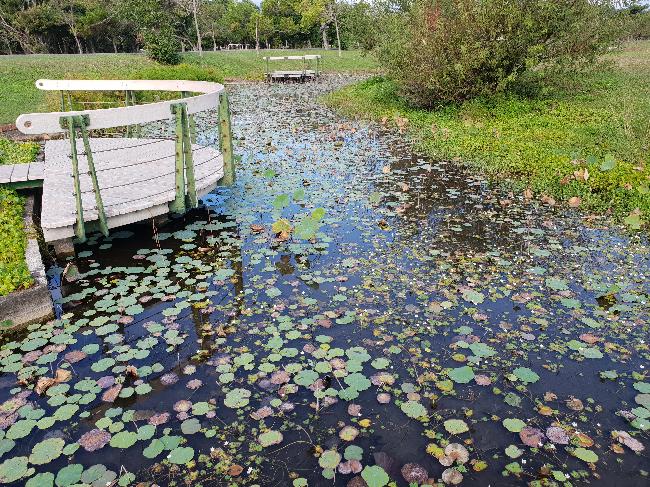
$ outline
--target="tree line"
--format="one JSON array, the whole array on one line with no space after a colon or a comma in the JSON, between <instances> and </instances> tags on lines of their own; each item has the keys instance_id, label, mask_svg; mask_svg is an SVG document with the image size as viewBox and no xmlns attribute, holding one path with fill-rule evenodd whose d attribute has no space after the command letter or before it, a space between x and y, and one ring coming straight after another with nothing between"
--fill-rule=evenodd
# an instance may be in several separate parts
<instances>
[{"instance_id":1,"label":"tree line","mask_svg":"<svg viewBox=\"0 0 650 487\"><path fill-rule=\"evenodd\" d=\"M352 3L340 0L262 0L260 7L249 0L0 0L0 54L130 52L147 49L164 57L172 51L195 51L216 50L234 44L255 48L304 47L371 48L373 44L373 21L379 7L362 0Z\"/></svg>"}]
</instances>

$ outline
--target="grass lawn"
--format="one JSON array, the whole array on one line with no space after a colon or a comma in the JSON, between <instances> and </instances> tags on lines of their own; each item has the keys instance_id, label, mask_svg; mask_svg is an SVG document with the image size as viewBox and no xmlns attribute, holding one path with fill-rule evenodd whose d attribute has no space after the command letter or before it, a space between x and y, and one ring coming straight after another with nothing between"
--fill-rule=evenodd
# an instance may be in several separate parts
<instances>
[{"instance_id":1,"label":"grass lawn","mask_svg":"<svg viewBox=\"0 0 650 487\"><path fill-rule=\"evenodd\" d=\"M13 123L19 114L56 108L57 96L47 97L45 93L35 88L34 82L39 78L62 79L66 78L143 79L199 79L219 81L231 79L262 79L265 65L261 57L271 55L292 55L308 53L300 50L261 50L258 56L254 50L205 52L203 58L194 53L185 54L181 66L160 66L141 54L115 54L0 56L0 124ZM374 60L359 51L344 51L339 59L336 51L310 51L309 54L322 54L324 72L359 71L374 71L377 67ZM286 64L277 63L278 69Z\"/></svg>"},{"instance_id":2,"label":"grass lawn","mask_svg":"<svg viewBox=\"0 0 650 487\"><path fill-rule=\"evenodd\" d=\"M560 202L568 202L594 212L612 212L634 228L650 218L650 40L629 43L623 50L606 56L615 65L609 70L605 69L573 81L571 88L558 89L532 99L506 94L429 111L410 108L398 97L395 85L383 78L374 78L344 89L328 97L325 101L348 115L375 119L406 127L420 149L435 158L454 159L471 165L496 180L506 181L519 191L529 187L537 198L545 194Z\"/></svg>"},{"instance_id":3,"label":"grass lawn","mask_svg":"<svg viewBox=\"0 0 650 487\"><path fill-rule=\"evenodd\" d=\"M5 295L15 290L29 287L32 283L32 279L24 259L26 243L26 237L24 233L23 220L24 200L14 191L0 186L0 296ZM0 164L26 163L32 161L37 155L39 148L38 144L32 143L18 143L0 139Z\"/></svg>"}]
</instances>

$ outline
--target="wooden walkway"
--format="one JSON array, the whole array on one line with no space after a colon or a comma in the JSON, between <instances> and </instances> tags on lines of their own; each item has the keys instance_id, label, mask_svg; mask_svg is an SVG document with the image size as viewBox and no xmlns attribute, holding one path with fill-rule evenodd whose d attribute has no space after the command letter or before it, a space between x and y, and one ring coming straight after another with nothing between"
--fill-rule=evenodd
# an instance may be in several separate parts
<instances>
[{"instance_id":1,"label":"wooden walkway","mask_svg":"<svg viewBox=\"0 0 650 487\"><path fill-rule=\"evenodd\" d=\"M43 183L44 173L44 162L40 161L30 163L7 165L0 165L0 184L8 185L16 189L40 187Z\"/></svg>"},{"instance_id":2,"label":"wooden walkway","mask_svg":"<svg viewBox=\"0 0 650 487\"><path fill-rule=\"evenodd\" d=\"M198 206L198 199L215 189L218 184L228 185L234 183L234 164L228 101L222 84L208 82L173 80L38 80L35 85L42 90L61 90L61 112L24 114L17 118L16 127L25 134L63 134L66 138L48 140L45 145L44 162L0 166L0 183L14 188L43 187L41 225L45 242L55 242L75 237L83 242L89 232L100 231L107 236L110 229L169 213L181 213ZM68 107L66 111L64 93L71 91L116 91L125 93L125 106L92 110L74 110L72 98L67 93ZM137 105L135 91L180 92L176 99ZM140 136L139 127L152 122L163 122L162 126L175 126L174 135L160 138ZM217 113L203 118L214 120L204 137L198 135L195 115L210 110ZM123 137L105 136L103 129L121 128ZM196 141L209 140L204 144Z\"/></svg>"},{"instance_id":3,"label":"wooden walkway","mask_svg":"<svg viewBox=\"0 0 650 487\"><path fill-rule=\"evenodd\" d=\"M169 213L169 204L176 198L175 179L175 141L166 139L120 138L91 138L90 143L108 227L113 228ZM47 141L45 148L45 162L41 223L45 241L54 241L74 236L74 228L77 213L74 195L73 175L70 162L70 141L61 139ZM193 158L197 197L201 197L214 190L224 173L222 155L215 147L193 144ZM82 195L83 217L86 223L97 221L99 217L86 157L83 153L79 153L80 190ZM82 142L80 138L76 143L82 148Z\"/></svg>"},{"instance_id":4,"label":"wooden walkway","mask_svg":"<svg viewBox=\"0 0 650 487\"><path fill-rule=\"evenodd\" d=\"M272 56L263 58L266 64L265 77L267 81L279 81L284 80L305 81L313 79L321 75L321 55L307 55L295 56ZM301 61L302 65L302 69L298 70L275 70L271 71L270 66L270 62L279 62ZM311 63L315 61L315 69L312 70Z\"/></svg>"}]
</instances>

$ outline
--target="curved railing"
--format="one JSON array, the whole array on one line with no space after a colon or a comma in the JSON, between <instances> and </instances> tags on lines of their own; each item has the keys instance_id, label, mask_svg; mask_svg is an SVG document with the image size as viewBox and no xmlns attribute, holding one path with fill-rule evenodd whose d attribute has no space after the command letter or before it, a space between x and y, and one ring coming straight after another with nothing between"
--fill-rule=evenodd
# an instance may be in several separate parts
<instances>
[{"instance_id":1,"label":"curved railing","mask_svg":"<svg viewBox=\"0 0 650 487\"><path fill-rule=\"evenodd\" d=\"M93 154L93 144L100 145L98 139L107 138L105 129L125 127L123 135L132 140L140 136L140 126L159 121L170 121L175 131L171 148L176 167L171 172L175 174L175 183L169 203L169 211L180 213L197 205L197 190L194 171L193 152L205 148L196 144L196 124L193 115L210 110L218 110L218 153L223 157L223 175L219 184L232 184L234 180L234 167L228 99L222 84L212 82L177 80L43 80L36 81L37 89L61 92L61 112L21 114L16 121L16 128L26 134L52 134L61 133L69 139L76 213L74 233L82 242L86 236L82 195L90 192L94 193L96 216L101 231L107 236L109 226L118 225L117 220L111 222L108 218L118 216L105 213L102 190L111 190L114 186L99 187ZM74 110L70 95L71 91L125 92L124 107ZM140 91L180 92L181 96L175 99L137 104L135 93ZM81 186L79 164L80 156L85 157L82 174L89 175L92 189L84 191ZM122 148L126 150L136 147L126 141ZM152 159L152 163L165 159L165 155ZM141 145L152 144L146 138ZM68 98L68 111L65 106L66 94ZM83 143L81 150L77 145Z\"/></svg>"},{"instance_id":2,"label":"curved railing","mask_svg":"<svg viewBox=\"0 0 650 487\"><path fill-rule=\"evenodd\" d=\"M179 103L185 103L189 115L218 106L220 93L224 93L224 86L218 83L201 81L167 80L42 80L35 81L38 89L50 91L124 91L128 96L130 92L141 91L159 91L202 94L172 100L114 108L89 110L23 114L16 119L16 128L24 134L64 133L68 129L60 126L60 117L83 115L88 117L88 130L111 128L168 119L172 116L171 107Z\"/></svg>"}]
</instances>

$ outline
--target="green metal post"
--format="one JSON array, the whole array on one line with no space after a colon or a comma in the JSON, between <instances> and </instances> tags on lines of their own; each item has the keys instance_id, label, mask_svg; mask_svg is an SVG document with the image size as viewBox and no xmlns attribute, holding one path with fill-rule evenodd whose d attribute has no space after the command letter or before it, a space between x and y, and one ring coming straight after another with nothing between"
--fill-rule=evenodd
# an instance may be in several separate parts
<instances>
[{"instance_id":1,"label":"green metal post","mask_svg":"<svg viewBox=\"0 0 650 487\"><path fill-rule=\"evenodd\" d=\"M196 137L197 133L195 120L193 115L189 115L189 130L191 143L194 144L196 143ZM182 97L185 98L190 96L188 92L184 91L182 93Z\"/></svg>"},{"instance_id":2,"label":"green metal post","mask_svg":"<svg viewBox=\"0 0 650 487\"><path fill-rule=\"evenodd\" d=\"M94 160L90 145L86 123L83 116L78 116L78 124L82 135L88 167L88 172L91 178L92 183L95 196L96 205L98 212L99 227L103 235L106 236L109 234L105 212L95 169Z\"/></svg>"},{"instance_id":3,"label":"green metal post","mask_svg":"<svg viewBox=\"0 0 650 487\"><path fill-rule=\"evenodd\" d=\"M183 126L183 155L185 170L185 174L187 181L187 198L186 196L187 205L191 208L196 208L198 204L196 189L194 169L192 154L192 149L190 133L191 122L187 112L187 106L184 104L181 109L182 110Z\"/></svg>"},{"instance_id":4,"label":"green metal post","mask_svg":"<svg viewBox=\"0 0 650 487\"><path fill-rule=\"evenodd\" d=\"M65 112L66 111L65 106L65 99L63 90L60 90L60 98L61 112ZM67 137L66 136L65 131L63 134L63 138Z\"/></svg>"},{"instance_id":5,"label":"green metal post","mask_svg":"<svg viewBox=\"0 0 650 487\"><path fill-rule=\"evenodd\" d=\"M71 154L73 174L73 180L76 204L77 220L75 232L78 239L82 242L86 241L85 229L83 217L83 211L82 198L80 186L80 182L76 141L76 132L74 118L75 117L69 116L66 119L69 135L71 147Z\"/></svg>"},{"instance_id":6,"label":"green metal post","mask_svg":"<svg viewBox=\"0 0 650 487\"><path fill-rule=\"evenodd\" d=\"M137 102L135 92L131 90L130 92L129 90L130 96L130 100L131 106L133 106L137 105ZM132 131L132 135L136 137L140 137L141 133L141 129L140 125L135 125L134 129Z\"/></svg>"},{"instance_id":7,"label":"green metal post","mask_svg":"<svg viewBox=\"0 0 650 487\"><path fill-rule=\"evenodd\" d=\"M175 187L176 193L174 201L170 205L170 210L175 213L183 213L185 210L185 184L183 144L184 133L183 112L180 104L175 104L170 107L175 116L176 122L175 157Z\"/></svg>"},{"instance_id":8,"label":"green metal post","mask_svg":"<svg viewBox=\"0 0 650 487\"><path fill-rule=\"evenodd\" d=\"M125 90L125 106L127 107L131 105L131 94L130 90ZM132 128L131 125L127 125L126 130L126 135L124 135L128 138L131 137Z\"/></svg>"},{"instance_id":9,"label":"green metal post","mask_svg":"<svg viewBox=\"0 0 650 487\"><path fill-rule=\"evenodd\" d=\"M229 106L227 95L224 90L219 96L220 141L220 148L223 159L223 165L224 175L219 184L228 186L233 184L235 180L235 171L232 139Z\"/></svg>"}]
</instances>

